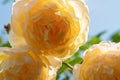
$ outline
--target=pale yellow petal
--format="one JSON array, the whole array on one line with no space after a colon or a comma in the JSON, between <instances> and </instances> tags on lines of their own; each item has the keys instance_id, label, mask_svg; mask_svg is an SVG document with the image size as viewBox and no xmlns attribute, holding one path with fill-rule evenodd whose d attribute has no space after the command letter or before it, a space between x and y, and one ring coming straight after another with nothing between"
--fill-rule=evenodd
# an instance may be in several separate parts
<instances>
[{"instance_id":1,"label":"pale yellow petal","mask_svg":"<svg viewBox=\"0 0 120 80\"><path fill-rule=\"evenodd\" d=\"M44 59L43 55L42 57L41 57L35 53L29 50L30 51L26 50L28 51L22 49L16 48L0 48L0 80L50 80L52 79L48 79L49 65L45 63L47 63L47 61L43 61Z\"/></svg>"},{"instance_id":2,"label":"pale yellow petal","mask_svg":"<svg viewBox=\"0 0 120 80\"><path fill-rule=\"evenodd\" d=\"M43 54L43 57L45 57L48 63L47 63L49 66L48 78L47 76L48 80L56 80L57 71L59 70L62 65L62 60L57 58L53 56L47 56L49 55L45 56Z\"/></svg>"},{"instance_id":3,"label":"pale yellow petal","mask_svg":"<svg viewBox=\"0 0 120 80\"><path fill-rule=\"evenodd\" d=\"M11 30L9 34L9 38L8 38L10 43L12 47L24 46L27 45L23 37L16 34L16 32L14 32Z\"/></svg>"},{"instance_id":4,"label":"pale yellow petal","mask_svg":"<svg viewBox=\"0 0 120 80\"><path fill-rule=\"evenodd\" d=\"M80 69L81 65L80 64L76 64L73 69L73 72L74 80L80 80L79 78L80 76L78 75L80 75L79 71L80 73Z\"/></svg>"},{"instance_id":5,"label":"pale yellow petal","mask_svg":"<svg viewBox=\"0 0 120 80\"><path fill-rule=\"evenodd\" d=\"M85 53L84 59L83 60L83 64L82 62L81 67L77 68L79 69L80 68L79 74L79 78L76 80L120 80L120 75L119 77L120 71L120 67L119 69L120 65L120 43L106 42L102 42L99 44L97 44L88 49Z\"/></svg>"},{"instance_id":6,"label":"pale yellow petal","mask_svg":"<svg viewBox=\"0 0 120 80\"><path fill-rule=\"evenodd\" d=\"M10 43L16 46L23 45L23 46L26 44L30 46L35 49L38 53L41 52L45 54L45 55L49 55L57 57L63 59L69 58L71 56L77 51L79 47L85 43L87 39L88 27L89 22L88 13L88 9L84 1L80 0L43 0L45 1L37 0L17 0L13 6L13 10L11 22L11 29L17 37L14 38L10 40ZM15 40L20 39L20 42Z\"/></svg>"}]
</instances>

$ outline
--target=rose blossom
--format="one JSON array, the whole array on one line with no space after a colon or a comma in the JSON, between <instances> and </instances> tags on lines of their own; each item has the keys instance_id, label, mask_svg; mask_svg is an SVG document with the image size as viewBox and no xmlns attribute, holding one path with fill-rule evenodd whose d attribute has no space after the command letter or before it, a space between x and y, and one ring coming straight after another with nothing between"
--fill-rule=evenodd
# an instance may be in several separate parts
<instances>
[{"instance_id":1,"label":"rose blossom","mask_svg":"<svg viewBox=\"0 0 120 80\"><path fill-rule=\"evenodd\" d=\"M23 46L28 45L37 50L40 51L45 54L53 55L60 58L67 58L69 57L78 50L78 48L86 42L88 29L89 20L88 15L88 11L87 7L84 2L85 1L79 0L17 0L14 2L13 9L11 23L11 29L9 37L9 40L11 44L13 47L18 46Z\"/></svg>"},{"instance_id":2,"label":"rose blossom","mask_svg":"<svg viewBox=\"0 0 120 80\"><path fill-rule=\"evenodd\" d=\"M83 59L83 63L81 64L76 64L74 67L73 73L74 75L75 80L120 80L120 75L119 77L120 73L120 43L106 42L102 42L99 44L95 45L88 49L85 53L85 55Z\"/></svg>"},{"instance_id":3,"label":"rose blossom","mask_svg":"<svg viewBox=\"0 0 120 80\"><path fill-rule=\"evenodd\" d=\"M61 65L61 61L54 57L50 56L51 57L47 56L47 57L43 55L39 55L29 50L25 50L18 48L0 48L0 80L55 80L56 76L56 73L59 68ZM53 61L52 63L50 62ZM52 65L55 64L57 65Z\"/></svg>"}]
</instances>

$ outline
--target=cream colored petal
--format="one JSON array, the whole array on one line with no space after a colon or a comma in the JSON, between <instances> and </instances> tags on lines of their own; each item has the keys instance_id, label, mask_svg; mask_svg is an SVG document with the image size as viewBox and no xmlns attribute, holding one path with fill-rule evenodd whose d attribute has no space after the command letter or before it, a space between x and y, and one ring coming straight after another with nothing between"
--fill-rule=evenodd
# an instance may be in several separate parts
<instances>
[{"instance_id":1,"label":"cream colored petal","mask_svg":"<svg viewBox=\"0 0 120 80\"><path fill-rule=\"evenodd\" d=\"M78 37L75 42L77 42L74 44L79 44L81 45L78 46L83 45L83 42L84 44L87 40L88 28L89 21L88 12L88 8L86 4L85 4L83 0L69 0L69 2L74 9L76 18L78 18L80 23L80 32ZM80 44L80 43L81 43L82 44Z\"/></svg>"},{"instance_id":2,"label":"cream colored petal","mask_svg":"<svg viewBox=\"0 0 120 80\"><path fill-rule=\"evenodd\" d=\"M9 48L5 47L1 47L0 50L0 63L1 65L2 61L9 57L9 55L7 54L5 54L4 50Z\"/></svg>"},{"instance_id":3,"label":"cream colored petal","mask_svg":"<svg viewBox=\"0 0 120 80\"><path fill-rule=\"evenodd\" d=\"M23 37L18 35L14 32L11 30L9 34L9 41L12 47L23 46L27 45Z\"/></svg>"},{"instance_id":4,"label":"cream colored petal","mask_svg":"<svg viewBox=\"0 0 120 80\"><path fill-rule=\"evenodd\" d=\"M62 60L53 56L46 56L51 66L55 68L58 68L62 66Z\"/></svg>"},{"instance_id":5,"label":"cream colored petal","mask_svg":"<svg viewBox=\"0 0 120 80\"><path fill-rule=\"evenodd\" d=\"M81 80L79 79L80 77L80 70L81 64L76 64L73 69L73 72L74 80Z\"/></svg>"},{"instance_id":6,"label":"cream colored petal","mask_svg":"<svg viewBox=\"0 0 120 80\"><path fill-rule=\"evenodd\" d=\"M47 59L49 63L49 68L50 66L48 78L50 80L55 80L56 78L57 73L58 69L62 66L62 60L57 58L53 56L46 56Z\"/></svg>"},{"instance_id":7,"label":"cream colored petal","mask_svg":"<svg viewBox=\"0 0 120 80\"><path fill-rule=\"evenodd\" d=\"M120 65L120 43L108 42L102 42L100 43L95 45L91 47L85 52L83 62L81 65L80 70L79 74L80 72L79 79L77 80L120 80L119 74L120 72L120 67L119 69Z\"/></svg>"},{"instance_id":8,"label":"cream colored petal","mask_svg":"<svg viewBox=\"0 0 120 80\"><path fill-rule=\"evenodd\" d=\"M11 24L11 28L14 32L15 31L16 34L20 36L23 36L24 27L27 25L27 20L28 16L27 15L29 14L27 14L30 8L31 10L32 6L36 5L34 4L39 0L16 0L18 1L14 2L12 9L12 13Z\"/></svg>"},{"instance_id":9,"label":"cream colored petal","mask_svg":"<svg viewBox=\"0 0 120 80\"><path fill-rule=\"evenodd\" d=\"M75 16L81 20L83 17L88 16L88 8L84 1L82 0L68 0L69 4L73 7L75 12Z\"/></svg>"},{"instance_id":10,"label":"cream colored petal","mask_svg":"<svg viewBox=\"0 0 120 80\"><path fill-rule=\"evenodd\" d=\"M56 80L57 73L58 69L51 67L50 67L48 75L47 79L48 78L47 80Z\"/></svg>"},{"instance_id":11,"label":"cream colored petal","mask_svg":"<svg viewBox=\"0 0 120 80\"><path fill-rule=\"evenodd\" d=\"M26 0L18 0L18 1L13 3L12 11L11 24L11 29L14 30L17 35L22 35L22 31L21 26L23 26L21 22L19 22L20 18L22 18L22 20L23 24L25 20L25 16L24 7L26 3Z\"/></svg>"},{"instance_id":12,"label":"cream colored petal","mask_svg":"<svg viewBox=\"0 0 120 80\"><path fill-rule=\"evenodd\" d=\"M44 62L43 63L42 58L39 58L39 56L31 51L27 51L22 49L16 48L0 48L0 80L20 80L18 79L23 80L48 80L47 77L48 73L48 69L47 65L45 63L44 65ZM46 66L43 66L45 65L46 65Z\"/></svg>"},{"instance_id":13,"label":"cream colored petal","mask_svg":"<svg viewBox=\"0 0 120 80\"><path fill-rule=\"evenodd\" d=\"M16 46L17 44L17 46L21 45L22 42L22 45L26 44L24 40L23 39L24 36L22 35L24 35L23 32L25 28L26 25L28 24L27 19L28 17L26 13L27 13L28 10L29 12L28 8L31 8L36 2L37 1L39 0L16 0L18 1L14 2L12 10L11 26L11 30L13 31L10 32L9 39L9 40L12 46ZM16 37L13 37L14 36Z\"/></svg>"}]
</instances>

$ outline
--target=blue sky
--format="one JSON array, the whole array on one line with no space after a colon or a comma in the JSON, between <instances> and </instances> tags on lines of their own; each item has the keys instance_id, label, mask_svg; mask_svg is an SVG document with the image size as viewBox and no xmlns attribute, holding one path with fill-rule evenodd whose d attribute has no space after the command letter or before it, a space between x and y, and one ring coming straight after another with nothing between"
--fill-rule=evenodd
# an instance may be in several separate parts
<instances>
[{"instance_id":1,"label":"blue sky","mask_svg":"<svg viewBox=\"0 0 120 80\"><path fill-rule=\"evenodd\" d=\"M10 22L11 12L12 0L10 3L6 4L3 5L2 2L3 4L3 0L0 0L0 38L1 36L4 40L5 43L7 40L7 35L4 29L4 25L9 23ZM4 35L3 36L3 34L4 34Z\"/></svg>"},{"instance_id":2,"label":"blue sky","mask_svg":"<svg viewBox=\"0 0 120 80\"><path fill-rule=\"evenodd\" d=\"M91 20L89 33L90 35L94 35L100 32L105 30L106 32L107 30L107 34L105 36L106 38L109 34L110 35L116 31L120 31L120 0L85 0L87 5L88 5L90 14L90 18Z\"/></svg>"},{"instance_id":3,"label":"blue sky","mask_svg":"<svg viewBox=\"0 0 120 80\"><path fill-rule=\"evenodd\" d=\"M89 12L91 23L90 21L89 30L89 35L92 36L103 31L107 31L107 35L106 33L104 37L107 39L107 36L111 35L113 32L114 34L114 32L119 30L120 32L120 0L85 0L85 1L89 8ZM11 14L11 12L12 0L10 3L3 5L2 6L2 1L4 0L0 0L0 37L1 35L1 34L5 34L5 32L3 26L8 23L9 23ZM4 35L3 37L6 42L7 39L7 35Z\"/></svg>"}]
</instances>

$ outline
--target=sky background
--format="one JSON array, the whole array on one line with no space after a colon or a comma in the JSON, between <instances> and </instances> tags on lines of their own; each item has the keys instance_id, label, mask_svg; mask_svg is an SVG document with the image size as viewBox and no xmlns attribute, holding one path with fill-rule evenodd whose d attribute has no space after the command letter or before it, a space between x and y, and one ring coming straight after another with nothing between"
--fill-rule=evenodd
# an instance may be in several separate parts
<instances>
[{"instance_id":1,"label":"sky background","mask_svg":"<svg viewBox=\"0 0 120 80\"><path fill-rule=\"evenodd\" d=\"M89 35L92 36L93 36L103 31L107 31L108 32L104 35L103 39L107 40L109 37L107 36L109 36L115 32L118 31L120 31L120 0L85 0L85 1L88 6L89 10L90 21L89 30ZM4 25L10 22L11 13L11 9L13 0L10 1L12 2L3 5L3 3L2 5L3 0L0 0L0 37L4 38L4 41L7 41L7 36L4 30Z\"/></svg>"}]
</instances>

